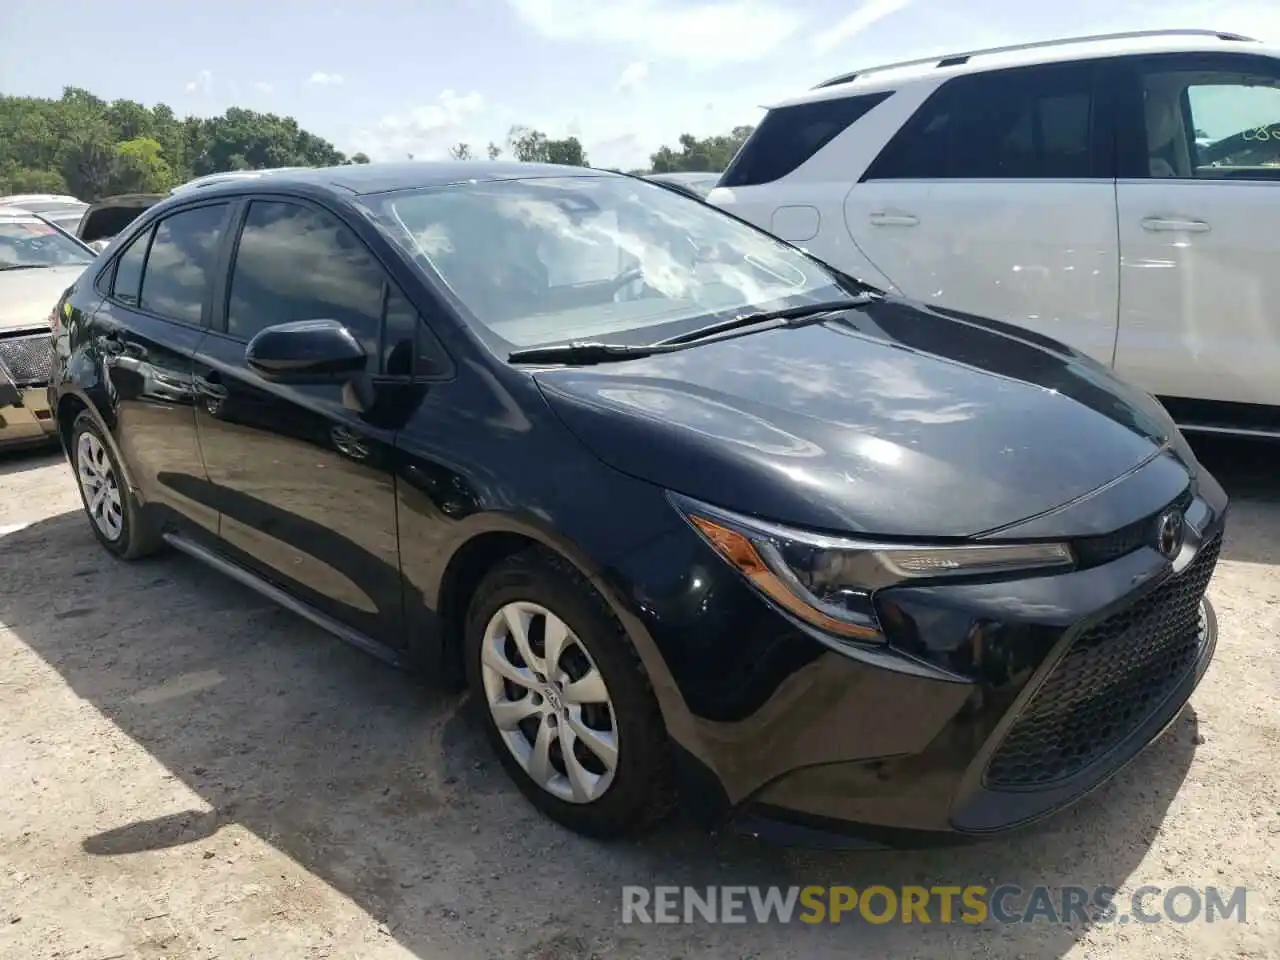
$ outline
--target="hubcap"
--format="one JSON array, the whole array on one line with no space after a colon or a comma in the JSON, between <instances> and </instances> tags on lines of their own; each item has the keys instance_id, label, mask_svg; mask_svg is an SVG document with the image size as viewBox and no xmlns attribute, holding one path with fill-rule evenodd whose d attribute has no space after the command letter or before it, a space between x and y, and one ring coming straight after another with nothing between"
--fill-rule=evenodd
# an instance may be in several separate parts
<instances>
[{"instance_id":1,"label":"hubcap","mask_svg":"<svg viewBox=\"0 0 1280 960\"><path fill-rule=\"evenodd\" d=\"M539 604L514 601L496 612L487 625L481 650L481 676L491 714L507 748L532 779L547 792L567 802L589 803L601 797L611 784L617 767L618 744L614 709L603 677L583 645L562 620Z\"/></svg>"},{"instance_id":2,"label":"hubcap","mask_svg":"<svg viewBox=\"0 0 1280 960\"><path fill-rule=\"evenodd\" d=\"M123 533L123 515L120 489L106 449L99 439L89 432L80 435L77 445L77 474L89 517L98 529L108 540L116 541Z\"/></svg>"}]
</instances>

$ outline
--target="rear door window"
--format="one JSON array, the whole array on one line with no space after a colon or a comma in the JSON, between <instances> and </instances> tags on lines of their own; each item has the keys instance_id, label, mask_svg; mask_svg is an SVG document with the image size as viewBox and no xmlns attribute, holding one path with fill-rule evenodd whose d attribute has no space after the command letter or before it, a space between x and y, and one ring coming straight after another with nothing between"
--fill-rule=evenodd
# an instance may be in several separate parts
<instances>
[{"instance_id":1,"label":"rear door window","mask_svg":"<svg viewBox=\"0 0 1280 960\"><path fill-rule=\"evenodd\" d=\"M771 109L748 139L717 184L725 187L753 186L772 182L794 171L870 110L890 96L891 91L810 102Z\"/></svg>"},{"instance_id":2,"label":"rear door window","mask_svg":"<svg viewBox=\"0 0 1280 960\"><path fill-rule=\"evenodd\" d=\"M229 204L221 203L185 210L167 217L157 225L144 270L139 300L141 308L167 318L190 324L200 324L214 274L220 244L225 231Z\"/></svg>"},{"instance_id":3,"label":"rear door window","mask_svg":"<svg viewBox=\"0 0 1280 960\"><path fill-rule=\"evenodd\" d=\"M154 231L148 228L134 238L117 259L111 293L114 298L124 304L131 306L138 306L142 277L150 241Z\"/></svg>"},{"instance_id":4,"label":"rear door window","mask_svg":"<svg viewBox=\"0 0 1280 960\"><path fill-rule=\"evenodd\" d=\"M1101 162L1094 131L1099 128L1093 65L1075 63L996 71L955 78L942 86L899 131L869 168L865 180L922 179L1071 179L1112 176L1110 168Z\"/></svg>"}]
</instances>

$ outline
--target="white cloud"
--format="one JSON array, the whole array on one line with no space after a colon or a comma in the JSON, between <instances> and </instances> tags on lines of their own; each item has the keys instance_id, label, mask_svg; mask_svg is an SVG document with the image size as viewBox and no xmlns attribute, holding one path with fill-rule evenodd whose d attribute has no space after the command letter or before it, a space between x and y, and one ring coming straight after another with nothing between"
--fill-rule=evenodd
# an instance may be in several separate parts
<instances>
[{"instance_id":1,"label":"white cloud","mask_svg":"<svg viewBox=\"0 0 1280 960\"><path fill-rule=\"evenodd\" d=\"M191 94L199 94L205 96L209 95L211 91L212 79L212 73L208 70L201 70L198 74L196 78L188 82L185 86L186 93Z\"/></svg>"},{"instance_id":2,"label":"white cloud","mask_svg":"<svg viewBox=\"0 0 1280 960\"><path fill-rule=\"evenodd\" d=\"M537 32L553 40L616 44L638 50L649 56L687 60L691 65L704 66L756 60L782 45L800 27L801 15L782 3L769 0L704 0L688 4L666 0L506 0L516 13Z\"/></svg>"},{"instance_id":3,"label":"white cloud","mask_svg":"<svg viewBox=\"0 0 1280 960\"><path fill-rule=\"evenodd\" d=\"M336 73L329 73L318 71L312 73L307 82L314 85L341 85L344 81L343 75Z\"/></svg>"},{"instance_id":4,"label":"white cloud","mask_svg":"<svg viewBox=\"0 0 1280 960\"><path fill-rule=\"evenodd\" d=\"M268 94L273 92L273 85L264 81L256 81L253 86L256 91Z\"/></svg>"},{"instance_id":5,"label":"white cloud","mask_svg":"<svg viewBox=\"0 0 1280 960\"><path fill-rule=\"evenodd\" d=\"M469 126L486 107L482 95L474 91L461 95L452 90L444 90L435 101L401 114L385 116L374 129L360 132L357 137L361 149L375 159L402 159L409 153L420 160L446 157L449 146L460 141L467 141L480 156L487 138L477 137Z\"/></svg>"},{"instance_id":6,"label":"white cloud","mask_svg":"<svg viewBox=\"0 0 1280 960\"><path fill-rule=\"evenodd\" d=\"M830 29L817 33L812 42L813 49L820 54L824 54L845 43L878 22L899 12L909 6L912 0L867 0L863 4L839 21Z\"/></svg>"},{"instance_id":7,"label":"white cloud","mask_svg":"<svg viewBox=\"0 0 1280 960\"><path fill-rule=\"evenodd\" d=\"M1272 43L1280 42L1280 5L1271 0L1191 0L1187 2L1161 2L1154 0L1150 3L1131 5L1123 29L1140 29L1144 26L1187 25L1239 33Z\"/></svg>"},{"instance_id":8,"label":"white cloud","mask_svg":"<svg viewBox=\"0 0 1280 960\"><path fill-rule=\"evenodd\" d=\"M615 85L616 90L632 92L638 89L649 75L649 64L644 61L635 61L630 64L622 71Z\"/></svg>"}]
</instances>

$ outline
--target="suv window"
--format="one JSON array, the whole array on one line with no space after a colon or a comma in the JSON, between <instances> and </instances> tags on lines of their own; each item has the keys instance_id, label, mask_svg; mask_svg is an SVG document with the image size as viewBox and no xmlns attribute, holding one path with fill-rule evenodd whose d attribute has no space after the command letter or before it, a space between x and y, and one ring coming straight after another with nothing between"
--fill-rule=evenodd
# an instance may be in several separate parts
<instances>
[{"instance_id":1,"label":"suv window","mask_svg":"<svg viewBox=\"0 0 1280 960\"><path fill-rule=\"evenodd\" d=\"M1095 125L1094 72L1090 64L1068 64L1004 70L954 78L939 88L888 144L866 173L865 180L904 179L1060 179L1104 176L1095 164L1092 132Z\"/></svg>"},{"instance_id":2,"label":"suv window","mask_svg":"<svg viewBox=\"0 0 1280 960\"><path fill-rule=\"evenodd\" d=\"M1230 178L1280 180L1280 78L1246 68L1226 71L1183 69L1147 72L1143 77L1143 102L1146 142L1146 176L1153 178L1213 179Z\"/></svg>"},{"instance_id":3,"label":"suv window","mask_svg":"<svg viewBox=\"0 0 1280 960\"><path fill-rule=\"evenodd\" d=\"M185 210L166 217L156 227L143 272L139 301L142 308L164 317L192 324L200 324L225 225L229 204L221 203Z\"/></svg>"},{"instance_id":4,"label":"suv window","mask_svg":"<svg viewBox=\"0 0 1280 960\"><path fill-rule=\"evenodd\" d=\"M777 180L796 169L869 111L890 96L891 91L805 103L771 109L744 144L719 181L719 186L733 187L759 185Z\"/></svg>"},{"instance_id":5,"label":"suv window","mask_svg":"<svg viewBox=\"0 0 1280 960\"><path fill-rule=\"evenodd\" d=\"M117 259L111 292L114 298L127 305L138 306L142 276L150 241L155 230L148 228L135 237Z\"/></svg>"}]
</instances>

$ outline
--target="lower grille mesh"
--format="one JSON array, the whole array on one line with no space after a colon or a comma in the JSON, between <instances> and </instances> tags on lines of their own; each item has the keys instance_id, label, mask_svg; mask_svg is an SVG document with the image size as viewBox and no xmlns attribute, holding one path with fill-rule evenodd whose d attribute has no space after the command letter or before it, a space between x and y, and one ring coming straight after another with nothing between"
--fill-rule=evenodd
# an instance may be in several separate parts
<instances>
[{"instance_id":1,"label":"lower grille mesh","mask_svg":"<svg viewBox=\"0 0 1280 960\"><path fill-rule=\"evenodd\" d=\"M7 369L16 384L22 386L47 383L50 375L52 352L51 335L46 331L0 339L0 361Z\"/></svg>"},{"instance_id":2,"label":"lower grille mesh","mask_svg":"<svg viewBox=\"0 0 1280 960\"><path fill-rule=\"evenodd\" d=\"M989 788L1038 788L1071 777L1118 745L1143 723L1192 668L1200 652L1203 628L1200 603L1216 566L1221 546L1221 534L1205 544L1191 566L1133 605L1082 633L1034 694L990 761L985 779Z\"/></svg>"}]
</instances>

